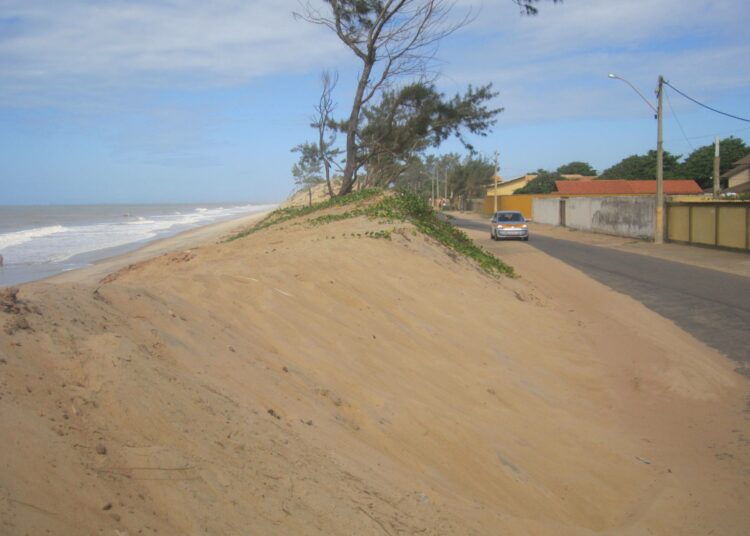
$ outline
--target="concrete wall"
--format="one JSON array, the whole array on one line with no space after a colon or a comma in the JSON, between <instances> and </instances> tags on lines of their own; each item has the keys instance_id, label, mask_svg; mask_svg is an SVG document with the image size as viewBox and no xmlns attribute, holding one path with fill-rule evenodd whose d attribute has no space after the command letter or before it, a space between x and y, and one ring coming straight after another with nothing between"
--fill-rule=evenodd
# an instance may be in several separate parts
<instances>
[{"instance_id":1,"label":"concrete wall","mask_svg":"<svg viewBox=\"0 0 750 536\"><path fill-rule=\"evenodd\" d=\"M564 197L541 199L535 199L533 205L534 222L561 225L561 215L560 204L565 203L565 226L570 228L620 236L643 238L653 238L655 202L653 196L618 196L616 197Z\"/></svg>"},{"instance_id":2,"label":"concrete wall","mask_svg":"<svg viewBox=\"0 0 750 536\"><path fill-rule=\"evenodd\" d=\"M565 204L565 227L619 236L630 236L636 238L654 238L654 219L655 201L652 196L619 196L617 197L562 197L542 199L534 199L534 221L551 225L560 225L560 204Z\"/></svg>"},{"instance_id":3,"label":"concrete wall","mask_svg":"<svg viewBox=\"0 0 750 536\"><path fill-rule=\"evenodd\" d=\"M654 231L655 199L650 196L621 196L619 197L580 198L569 198L565 200L566 206L565 215L567 227L582 230L629 237L644 238L653 238Z\"/></svg>"},{"instance_id":4,"label":"concrete wall","mask_svg":"<svg viewBox=\"0 0 750 536\"><path fill-rule=\"evenodd\" d=\"M555 225L555 226L560 225L560 198L535 198L533 201L533 221L546 224Z\"/></svg>"}]
</instances>

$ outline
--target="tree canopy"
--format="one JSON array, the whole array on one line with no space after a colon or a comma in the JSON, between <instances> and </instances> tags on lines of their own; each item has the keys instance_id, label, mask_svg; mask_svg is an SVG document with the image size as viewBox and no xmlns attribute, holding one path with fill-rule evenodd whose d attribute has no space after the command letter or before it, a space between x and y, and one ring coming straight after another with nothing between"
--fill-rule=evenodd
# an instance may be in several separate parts
<instances>
[{"instance_id":1,"label":"tree canopy","mask_svg":"<svg viewBox=\"0 0 750 536\"><path fill-rule=\"evenodd\" d=\"M714 144L709 144L696 149L687 157L682 165L682 173L685 178L694 178L704 189L712 187L713 177ZM730 137L720 141L720 173L722 174L732 168L735 162L750 153L750 149L741 138Z\"/></svg>"},{"instance_id":2,"label":"tree canopy","mask_svg":"<svg viewBox=\"0 0 750 536\"><path fill-rule=\"evenodd\" d=\"M292 173L295 178L295 184L301 188L306 188L320 183L324 181L322 170L323 165L318 148L315 144L305 142L293 148L291 152L296 152L300 153L300 157L297 163L292 166Z\"/></svg>"},{"instance_id":3,"label":"tree canopy","mask_svg":"<svg viewBox=\"0 0 750 536\"><path fill-rule=\"evenodd\" d=\"M449 16L453 4L446 0L324 0L324 6L308 1L300 4L300 11L294 15L308 22L326 27L336 34L340 41L347 46L358 60L360 65L356 87L349 116L341 125L346 138L345 157L340 194L351 192L359 167L363 164L357 138L361 133L362 109L375 101L382 91L392 86L395 80L404 78L423 79L432 64L439 41L467 23L468 19L452 22Z\"/></svg>"},{"instance_id":4,"label":"tree canopy","mask_svg":"<svg viewBox=\"0 0 750 536\"><path fill-rule=\"evenodd\" d=\"M419 82L408 85L398 90L385 91L379 103L363 108L363 124L358 140L359 151L357 157L366 170L368 185L384 186L395 180L409 162L429 148L439 146L441 142L452 136L458 137L471 151L471 145L463 139L463 132L485 135L501 110L488 107L487 102L496 96L489 85L474 89L470 86L465 94L447 98L432 85Z\"/></svg>"},{"instance_id":5,"label":"tree canopy","mask_svg":"<svg viewBox=\"0 0 750 536\"><path fill-rule=\"evenodd\" d=\"M560 174L559 172L551 172L541 169L536 172L537 177L528 182L525 186L515 191L514 194L540 194L551 193L556 191L555 181L566 180Z\"/></svg>"},{"instance_id":6,"label":"tree canopy","mask_svg":"<svg viewBox=\"0 0 750 536\"><path fill-rule=\"evenodd\" d=\"M529 15L534 15L538 14L538 8L534 5L539 3L542 0L511 0L520 7L522 14ZM555 3L562 3L563 0L551 0Z\"/></svg>"},{"instance_id":7,"label":"tree canopy","mask_svg":"<svg viewBox=\"0 0 750 536\"><path fill-rule=\"evenodd\" d=\"M359 65L356 85L347 117L335 123L346 139L342 150L340 195L350 192L356 180L362 177L363 167L367 178L375 183L393 183L400 172L404 171L425 148L436 146L449 137L456 136L468 149L473 150L464 138L464 134L486 135L502 108L489 108L488 102L496 96L489 85L474 89L470 86L465 94L447 100L433 85L435 58L440 41L471 21L471 14L459 18L450 14L455 2L451 0L299 0L299 10L293 14L296 18L328 28L352 53ZM518 6L523 14L534 15L541 0L509 0ZM327 173L333 162L330 158L321 158Z\"/></svg>"},{"instance_id":8,"label":"tree canopy","mask_svg":"<svg viewBox=\"0 0 750 536\"><path fill-rule=\"evenodd\" d=\"M599 177L601 179L656 180L656 150L651 150L645 155L633 155L623 159L618 163L603 171ZM679 160L681 155L674 155L664 150L663 161L664 178L668 179L683 178L681 166Z\"/></svg>"},{"instance_id":9,"label":"tree canopy","mask_svg":"<svg viewBox=\"0 0 750 536\"><path fill-rule=\"evenodd\" d=\"M557 173L562 174L574 174L588 176L596 176L596 171L589 163L580 161L574 161L567 164L561 166L557 168Z\"/></svg>"},{"instance_id":10,"label":"tree canopy","mask_svg":"<svg viewBox=\"0 0 750 536\"><path fill-rule=\"evenodd\" d=\"M454 167L448 177L449 185L455 196L461 195L467 198L484 197L487 186L491 183L495 172L495 165L485 157L469 155L465 157L461 164Z\"/></svg>"},{"instance_id":11,"label":"tree canopy","mask_svg":"<svg viewBox=\"0 0 750 536\"><path fill-rule=\"evenodd\" d=\"M389 183L393 186L405 190L411 191L420 195L426 199L434 196L434 183L438 183L439 197L443 197L447 188L449 196L454 189L454 184L450 184L449 177L453 169L460 164L461 160L459 155L455 153L449 153L442 155L428 155L423 158L418 155L409 160L398 175ZM448 180L448 188L445 187Z\"/></svg>"}]
</instances>

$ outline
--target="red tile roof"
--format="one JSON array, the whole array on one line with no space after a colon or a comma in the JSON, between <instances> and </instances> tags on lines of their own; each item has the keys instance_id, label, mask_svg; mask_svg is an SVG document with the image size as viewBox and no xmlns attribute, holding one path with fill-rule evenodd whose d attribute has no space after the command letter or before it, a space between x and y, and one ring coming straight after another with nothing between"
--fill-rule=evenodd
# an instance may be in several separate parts
<instances>
[{"instance_id":1,"label":"red tile roof","mask_svg":"<svg viewBox=\"0 0 750 536\"><path fill-rule=\"evenodd\" d=\"M578 174L561 174L562 177L568 180L575 180L584 181L595 180L596 176L595 175L591 176Z\"/></svg>"},{"instance_id":2,"label":"red tile roof","mask_svg":"<svg viewBox=\"0 0 750 536\"><path fill-rule=\"evenodd\" d=\"M612 180L574 181L555 181L558 193L569 195L623 195L656 194L656 180L621 180ZM699 185L693 180L664 180L664 194L669 195L694 194L702 194L703 192Z\"/></svg>"}]
</instances>

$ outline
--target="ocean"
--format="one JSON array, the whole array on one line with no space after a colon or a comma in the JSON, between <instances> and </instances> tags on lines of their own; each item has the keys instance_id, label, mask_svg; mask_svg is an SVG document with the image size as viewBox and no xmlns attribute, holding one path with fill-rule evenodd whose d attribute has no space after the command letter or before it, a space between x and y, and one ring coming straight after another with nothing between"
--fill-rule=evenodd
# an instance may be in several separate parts
<instances>
[{"instance_id":1,"label":"ocean","mask_svg":"<svg viewBox=\"0 0 750 536\"><path fill-rule=\"evenodd\" d=\"M36 206L0 206L0 254L4 258L0 270L0 287L44 278L65 271L82 267L101 259L136 249L150 241L174 235L182 231L272 209L277 205L242 204L144 204L140 205L62 205Z\"/></svg>"}]
</instances>

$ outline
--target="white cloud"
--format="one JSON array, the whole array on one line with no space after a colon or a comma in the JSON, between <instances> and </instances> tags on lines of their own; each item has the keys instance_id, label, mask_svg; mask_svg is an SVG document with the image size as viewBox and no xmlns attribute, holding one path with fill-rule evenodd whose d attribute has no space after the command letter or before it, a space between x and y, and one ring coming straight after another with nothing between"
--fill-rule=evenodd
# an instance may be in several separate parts
<instances>
[{"instance_id":1,"label":"white cloud","mask_svg":"<svg viewBox=\"0 0 750 536\"><path fill-rule=\"evenodd\" d=\"M749 92L750 72L746 67L750 44L746 37L745 22L750 16L750 4L742 0L591 0L587 2L568 0L561 4L540 3L540 16L522 18L511 1L462 0L461 6L481 10L481 14L464 33L473 37L458 48L443 47L441 55L450 61L445 69L447 78L460 86L468 82L481 83L492 81L501 93L499 103L507 108L501 120L506 123L584 118L637 116L648 112L635 94L627 95L628 88L606 78L607 73L614 72L628 79L650 98L653 94L657 77L661 74L685 91L701 98L718 99L728 90Z\"/></svg>"},{"instance_id":2,"label":"white cloud","mask_svg":"<svg viewBox=\"0 0 750 536\"><path fill-rule=\"evenodd\" d=\"M0 0L0 87L6 102L36 93L44 93L55 87L72 90L77 87L96 88L160 87L178 82L194 87L238 85L252 78L310 69L311 65L329 64L344 52L334 36L324 29L293 19L292 12L297 5L295 1L259 0L185 0L177 2L136 1L92 2L84 0L58 1Z\"/></svg>"},{"instance_id":3,"label":"white cloud","mask_svg":"<svg viewBox=\"0 0 750 536\"><path fill-rule=\"evenodd\" d=\"M189 91L243 86L254 80L282 75L318 72L324 67L338 66L342 73L338 96L343 109L349 102L356 61L329 30L292 19L297 0L0 0L0 106L60 111L61 122L78 124L111 142L119 156L141 150L178 159L204 150L215 142L210 132L227 121L220 111L179 101L156 102L146 89ZM737 0L566 0L561 4L541 2L538 17L522 17L511 0L458 0L453 16L458 20L468 9L478 15L470 25L446 39L438 53L445 75L439 84L447 91L463 91L466 85L492 82L501 93L497 104L506 108L500 119L501 126L582 119L649 117L648 109L624 84L606 78L607 72L618 72L651 97L659 73L690 94L715 105L727 93L750 95L750 45L745 28L750 15L750 1ZM38 123L27 115L12 128L54 129L56 114L42 114ZM306 117L290 117L289 104L280 97L275 121L299 122L300 133L306 129ZM294 98L314 101L318 88L300 88ZM687 104L676 97L672 101L678 111ZM245 100L239 107L253 105Z\"/></svg>"}]
</instances>

